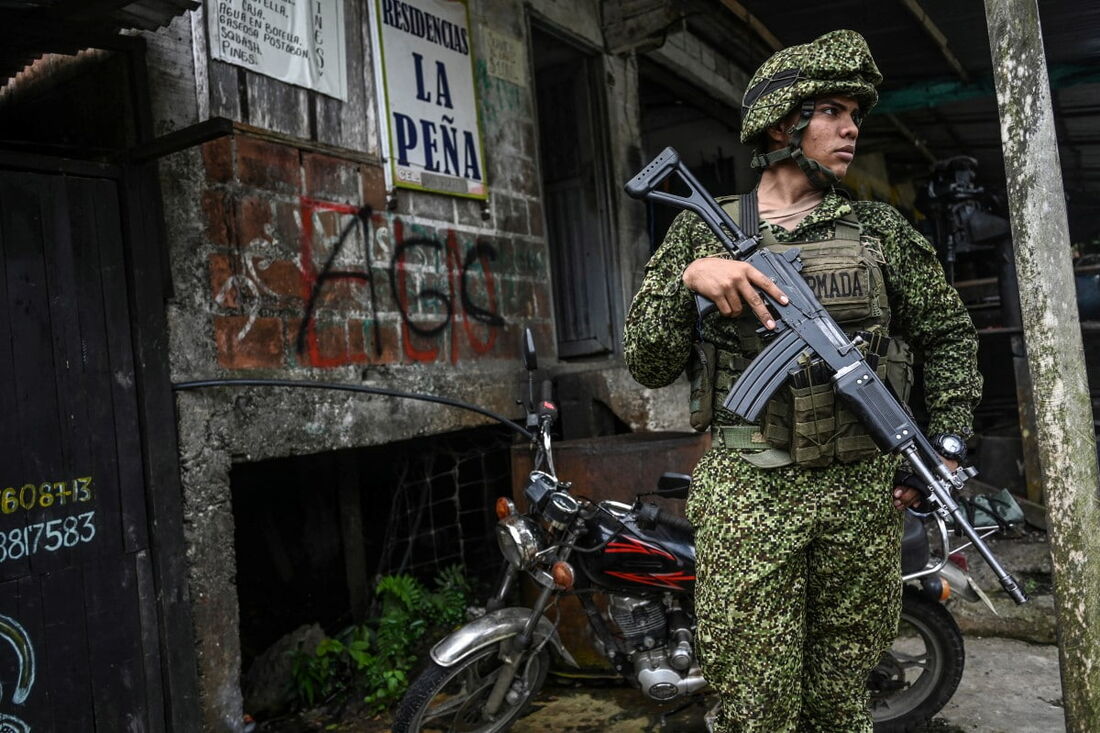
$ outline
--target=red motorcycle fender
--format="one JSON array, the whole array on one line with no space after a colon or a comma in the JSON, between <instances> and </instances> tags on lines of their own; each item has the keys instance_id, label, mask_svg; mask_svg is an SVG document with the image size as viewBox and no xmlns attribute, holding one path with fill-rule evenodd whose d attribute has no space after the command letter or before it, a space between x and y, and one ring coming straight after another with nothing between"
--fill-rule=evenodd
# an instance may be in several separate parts
<instances>
[{"instance_id":1,"label":"red motorcycle fender","mask_svg":"<svg viewBox=\"0 0 1100 733\"><path fill-rule=\"evenodd\" d=\"M532 609L520 607L508 607L489 613L461 627L437 643L430 652L433 661L444 667L450 667L477 651L520 633L531 616ZM580 667L562 643L553 624L541 615L534 633L534 644L539 645L547 638L564 662L575 668Z\"/></svg>"}]
</instances>

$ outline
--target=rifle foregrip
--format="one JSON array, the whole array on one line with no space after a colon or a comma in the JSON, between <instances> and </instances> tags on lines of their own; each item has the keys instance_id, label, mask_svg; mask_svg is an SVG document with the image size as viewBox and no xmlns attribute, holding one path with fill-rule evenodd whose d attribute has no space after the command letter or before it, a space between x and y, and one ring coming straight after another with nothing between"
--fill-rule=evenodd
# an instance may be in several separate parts
<instances>
[{"instance_id":1,"label":"rifle foregrip","mask_svg":"<svg viewBox=\"0 0 1100 733\"><path fill-rule=\"evenodd\" d=\"M673 147L666 147L661 153L625 184L625 191L632 197L638 199L644 198L651 191L674 169L679 165L680 159L679 155Z\"/></svg>"},{"instance_id":2,"label":"rifle foregrip","mask_svg":"<svg viewBox=\"0 0 1100 733\"><path fill-rule=\"evenodd\" d=\"M835 392L846 401L847 405L858 417L878 447L885 452L892 452L905 443L914 439L919 430L897 400L873 370L866 363L861 361L843 373L838 372L834 379Z\"/></svg>"}]
</instances>

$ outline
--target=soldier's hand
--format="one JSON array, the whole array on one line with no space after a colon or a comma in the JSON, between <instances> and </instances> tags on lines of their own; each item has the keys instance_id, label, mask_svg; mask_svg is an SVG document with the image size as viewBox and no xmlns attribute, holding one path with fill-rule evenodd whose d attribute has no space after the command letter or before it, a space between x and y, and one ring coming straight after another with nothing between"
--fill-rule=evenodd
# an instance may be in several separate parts
<instances>
[{"instance_id":1,"label":"soldier's hand","mask_svg":"<svg viewBox=\"0 0 1100 733\"><path fill-rule=\"evenodd\" d=\"M685 270L682 276L683 283L692 291L713 301L721 314L728 317L740 316L747 306L767 329L774 329L775 322L758 290L763 290L785 305L788 301L787 297L775 283L750 264L734 260L712 257L705 257L693 261Z\"/></svg>"},{"instance_id":2,"label":"soldier's hand","mask_svg":"<svg viewBox=\"0 0 1100 733\"><path fill-rule=\"evenodd\" d=\"M893 503L895 507L900 510L909 507L916 506L922 500L922 493L917 489L912 487L901 485L896 485L893 491ZM958 462L954 460L944 458L942 459L949 470L954 471L958 468Z\"/></svg>"}]
</instances>

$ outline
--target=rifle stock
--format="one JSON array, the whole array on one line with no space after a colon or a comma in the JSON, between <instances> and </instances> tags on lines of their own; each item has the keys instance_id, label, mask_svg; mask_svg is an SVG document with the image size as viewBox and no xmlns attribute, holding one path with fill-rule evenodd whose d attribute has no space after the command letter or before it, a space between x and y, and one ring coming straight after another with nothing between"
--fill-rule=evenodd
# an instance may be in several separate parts
<instances>
[{"instance_id":1,"label":"rifle stock","mask_svg":"<svg viewBox=\"0 0 1100 733\"><path fill-rule=\"evenodd\" d=\"M1004 570L950 494L977 472L972 468L948 469L905 408L888 390L856 347L819 302L800 274L797 248L779 254L760 247L756 236L744 233L682 163L676 151L668 147L626 185L626 192L633 197L667 203L696 212L733 257L750 264L777 284L789 298L786 305L762 293L777 319L773 339L735 382L723 406L754 424L773 393L788 379L788 373L805 351L823 361L834 371L833 388L856 414L880 450L902 455L925 483L935 505L935 512L945 519L950 517L973 544L1016 604L1028 601L1016 580ZM691 189L687 197L655 189L673 172ZM701 316L713 309L713 304L696 294L696 303Z\"/></svg>"}]
</instances>

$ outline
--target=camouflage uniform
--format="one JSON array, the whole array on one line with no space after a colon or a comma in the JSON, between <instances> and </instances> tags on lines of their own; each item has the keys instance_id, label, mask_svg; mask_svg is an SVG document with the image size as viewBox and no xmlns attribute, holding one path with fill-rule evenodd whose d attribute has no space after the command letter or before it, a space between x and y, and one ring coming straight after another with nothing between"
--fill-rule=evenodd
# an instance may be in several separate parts
<instances>
[{"instance_id":1,"label":"camouflage uniform","mask_svg":"<svg viewBox=\"0 0 1100 733\"><path fill-rule=\"evenodd\" d=\"M892 508L891 494L896 458L882 455L819 467L797 464L768 469L756 466L745 453L718 444L697 464L687 512L696 529L698 646L705 676L718 689L722 702L718 731L871 731L865 679L895 635L900 601L900 514ZM860 238L880 252L889 308L883 322L923 355L931 432L969 433L973 407L980 395L974 328L955 291L947 284L932 247L891 207L881 203L851 202L830 189L821 204L791 232L772 228L777 243L833 240L839 220L854 213L862 227ZM724 256L720 246L696 214L681 213L647 266L644 281L629 311L625 336L626 361L635 379L650 388L668 385L686 368L695 338L695 303L680 276L697 257ZM856 97L865 111L874 104L879 76L861 36L840 30L809 44L776 53L750 81L742 137L748 141L796 107L807 96L836 92ZM755 327L751 313L733 320L714 313L701 324L702 339L718 347L714 424L731 426L743 421L720 407L722 397L759 346L744 337ZM798 140L792 150L757 163L766 166L785 157L793 157L813 182L820 168L799 160ZM782 72L793 65L802 70L786 83ZM830 298L817 295L830 310Z\"/></svg>"},{"instance_id":2,"label":"camouflage uniform","mask_svg":"<svg viewBox=\"0 0 1100 733\"><path fill-rule=\"evenodd\" d=\"M723 702L718 731L870 731L865 686L867 675L895 634L900 600L900 514L893 509L890 496L896 459L887 455L814 469L796 465L767 470L748 463L740 452L715 446L697 464L687 515L696 527L698 645L706 677L719 691ZM819 241L832 238L836 220L854 209L866 236L879 240L892 315L892 329L923 353L932 432L968 432L973 407L981 393L973 326L955 291L946 283L932 247L890 205L850 201L831 191L794 231L772 230L778 242ZM722 253L720 246L697 215L682 213L647 266L644 281L629 311L625 337L626 361L635 378L647 387L667 386L684 370L691 347L696 316L692 299L680 276L694 258ZM734 320L714 314L704 319L703 337L735 353L740 344ZM720 360L718 402L738 373ZM733 425L743 421L718 407L713 421Z\"/></svg>"}]
</instances>

